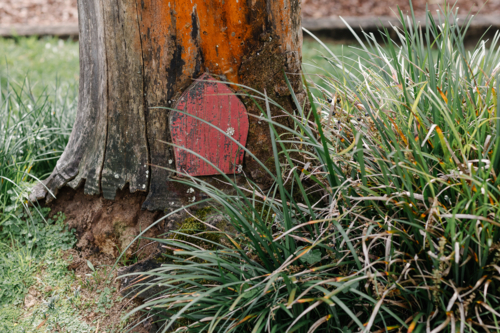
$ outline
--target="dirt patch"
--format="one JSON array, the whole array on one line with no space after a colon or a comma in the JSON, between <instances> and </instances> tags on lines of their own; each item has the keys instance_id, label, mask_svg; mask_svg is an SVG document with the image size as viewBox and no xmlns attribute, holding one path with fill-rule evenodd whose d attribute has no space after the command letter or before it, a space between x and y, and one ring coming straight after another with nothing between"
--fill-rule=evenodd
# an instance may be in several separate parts
<instances>
[{"instance_id":1,"label":"dirt patch","mask_svg":"<svg viewBox=\"0 0 500 333\"><path fill-rule=\"evenodd\" d=\"M120 292L120 280L116 280L117 274L117 270L112 270L116 262L114 258L105 254L88 251L79 251L72 249L65 253L66 258L73 259L68 268L73 270L75 274L77 283L80 287L79 295L83 309L87 303L90 306L86 309L81 311L83 319L87 324L97 326L98 331L107 332L120 332L127 326L132 327L141 320L141 313L132 317L127 321L122 320L126 314L138 305L137 301L123 298ZM147 333L151 332L151 322L139 323L131 332L138 333Z\"/></svg>"},{"instance_id":2,"label":"dirt patch","mask_svg":"<svg viewBox=\"0 0 500 333\"><path fill-rule=\"evenodd\" d=\"M66 216L66 222L69 227L75 230L79 241L75 247L79 250L87 250L93 253L100 253L115 258L130 245L133 240L142 232L151 227L142 237L158 238L169 229L169 220L154 224L157 220L163 216L163 212L151 212L140 209L147 196L143 193L130 193L128 187L118 192L115 201L105 199L101 197L85 195L82 188L75 190L68 188L64 188L57 194L57 199L50 203L51 213L63 212ZM158 250L155 242L139 239L126 252L126 258L136 257L141 258L148 256Z\"/></svg>"},{"instance_id":3,"label":"dirt patch","mask_svg":"<svg viewBox=\"0 0 500 333\"><path fill-rule=\"evenodd\" d=\"M121 294L121 280L117 279L116 259L101 253L97 254L90 251L79 251L72 249L60 253L58 258L50 259L36 274L35 283L31 285L24 299L22 315L17 320L21 328L12 332L36 331L45 332L70 332L74 333L87 332L98 332L119 333L127 331L138 333L156 333L159 329L154 322L143 320L145 313L139 312L126 318L127 314L139 304L137 300L124 298Z\"/></svg>"},{"instance_id":4,"label":"dirt patch","mask_svg":"<svg viewBox=\"0 0 500 333\"><path fill-rule=\"evenodd\" d=\"M144 238L160 238L170 230L175 229L187 213L178 213L158 223L158 219L164 216L164 212L152 212L140 209L147 195L143 193L131 193L128 187L118 192L114 201L107 200L100 196L84 195L83 186L76 190L66 187L60 190L56 200L46 205L51 209L51 217L59 212L65 213L65 224L75 231L78 241L74 249L67 250L61 258L65 269L59 272L64 275L64 283L60 285L52 278L54 269L52 261L37 276L37 283L31 287L24 300L25 317L38 320L35 326L47 329L60 326L62 331L70 317L82 327L91 327L92 331L117 333L127 331L138 333L156 332L158 328L152 319L144 320L147 314L140 312L129 318L124 316L140 304L141 299L136 297L126 298L121 292L123 288L121 279L116 279L120 268L133 265L143 258L149 258L160 251L158 243ZM122 258L118 256L145 230L141 237L133 243ZM63 309L64 313L60 314L58 309Z\"/></svg>"}]
</instances>

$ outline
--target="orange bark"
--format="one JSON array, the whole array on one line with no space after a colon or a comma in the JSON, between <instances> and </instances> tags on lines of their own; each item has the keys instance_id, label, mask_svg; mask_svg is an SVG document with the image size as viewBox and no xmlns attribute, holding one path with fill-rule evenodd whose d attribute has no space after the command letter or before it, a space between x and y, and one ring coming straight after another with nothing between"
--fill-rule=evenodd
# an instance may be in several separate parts
<instances>
[{"instance_id":1,"label":"orange bark","mask_svg":"<svg viewBox=\"0 0 500 333\"><path fill-rule=\"evenodd\" d=\"M170 181L171 173L163 167L171 167L173 152L164 142L171 142L168 123L168 111L163 107L173 107L186 88L197 78L207 72L218 79L246 86L261 92L266 91L269 97L289 111L293 111L294 104L283 74L285 69L295 91L301 90L300 74L302 35L301 29L300 0L79 0L81 82L77 119L67 147L50 177L32 193L32 199L51 198L46 189L55 193L66 185L76 188L83 184L85 193L94 195L101 194L107 199L114 199L116 191L129 186L131 192L143 191L149 194L142 208L152 210L179 207L187 203L186 190ZM249 99L242 98L250 117L247 148L261 161L268 163L272 154L269 127L254 116L260 116L260 109ZM271 179L254 159L245 158L243 172L253 178L256 184L267 186ZM288 126L286 117L278 117L276 121ZM284 115L276 108L271 108L271 115Z\"/></svg>"},{"instance_id":2,"label":"orange bark","mask_svg":"<svg viewBox=\"0 0 500 333\"><path fill-rule=\"evenodd\" d=\"M197 52L198 48L204 56L201 71L207 71L219 75L225 75L228 80L235 83L240 83L238 72L242 58L255 43L255 39L265 28L267 18L272 22L274 33L280 37L284 52L295 51L300 52L301 44L300 32L292 19L290 1L286 0L270 1L271 5L267 7L267 1L259 0L252 0L251 5L245 0L192 0L188 2L184 0L161 1L157 0L143 0L138 12L141 18L141 31L147 31L147 38L155 40L158 45L167 46L161 48L159 58L163 60L168 51L169 39L176 35L176 47L180 46L182 50L182 59L185 63L182 70L184 75L191 76L195 73ZM168 61L159 66L169 66Z\"/></svg>"}]
</instances>

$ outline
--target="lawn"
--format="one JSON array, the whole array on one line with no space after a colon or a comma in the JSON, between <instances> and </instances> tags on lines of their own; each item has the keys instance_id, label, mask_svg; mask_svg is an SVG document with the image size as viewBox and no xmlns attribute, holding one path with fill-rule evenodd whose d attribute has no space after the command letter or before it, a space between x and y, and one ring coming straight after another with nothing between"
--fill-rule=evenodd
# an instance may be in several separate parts
<instances>
[{"instance_id":1,"label":"lawn","mask_svg":"<svg viewBox=\"0 0 500 333\"><path fill-rule=\"evenodd\" d=\"M280 135L271 122L275 182L267 192L254 186L250 197L235 184L232 196L200 181L180 180L208 194L213 209L232 228L226 232L208 231L204 224L171 232L171 236L158 240L166 248L161 267L154 272L138 272L146 285L162 287L160 293L138 307L150 314L165 315L165 329L185 325L183 332L225 331L230 332L384 332L395 330L413 332L476 332L500 330L499 266L500 260L500 122L498 114L500 79L499 33L492 42L493 52L481 44L476 50L466 50L458 27L448 16L444 24L434 25L422 35L408 28L396 43L371 48L369 54L351 47L327 44L327 50L308 38L303 42L304 68L312 92L304 109L297 103L297 113L289 116L294 125ZM44 331L87 332L119 332L136 318L123 317L133 305L121 299L111 270L113 259L99 257L79 258L74 231L64 226L65 215L27 207L27 194L32 183L52 170L68 139L77 106L78 46L75 42L30 38L0 41L0 55L5 63L0 68L0 213L0 330L11 332Z\"/></svg>"},{"instance_id":2,"label":"lawn","mask_svg":"<svg viewBox=\"0 0 500 333\"><path fill-rule=\"evenodd\" d=\"M316 83L321 84L325 74L332 70L332 57L322 44L309 37L304 39L303 46L303 69L306 76L308 78ZM364 63L365 55L358 45L341 45L325 41L324 44L330 51L345 62L345 64L350 66L356 63L360 58Z\"/></svg>"},{"instance_id":3,"label":"lawn","mask_svg":"<svg viewBox=\"0 0 500 333\"><path fill-rule=\"evenodd\" d=\"M82 261L78 252L73 249L77 241L73 230L68 230L64 223L65 215L52 214L47 210L26 209L26 190L35 179L44 179L54 167L67 142L74 121L77 103L79 70L78 43L51 38L18 38L14 39L0 39L0 279L0 332L44 332L59 331L79 333L90 332L118 332L125 323L120 321L123 305L110 269L115 261L97 257ZM78 266L69 270L69 264Z\"/></svg>"},{"instance_id":4,"label":"lawn","mask_svg":"<svg viewBox=\"0 0 500 333\"><path fill-rule=\"evenodd\" d=\"M28 80L35 96L39 96L44 91L63 86L67 88L77 86L79 75L79 53L78 42L53 38L25 38L20 37L9 39L0 39L0 74L2 86L4 88L9 77L11 84L24 85Z\"/></svg>"},{"instance_id":5,"label":"lawn","mask_svg":"<svg viewBox=\"0 0 500 333\"><path fill-rule=\"evenodd\" d=\"M34 180L47 177L63 150L68 139L74 119L77 105L79 70L78 42L53 38L17 38L13 39L0 39L0 173L1 180L0 189L0 278L3 282L0 288L0 331L11 332L26 332L35 327L40 327L40 331L49 331L61 327L67 332L94 332L98 323L103 331L111 332L122 326L115 313L112 324L103 324L121 304L121 297L116 291L117 285L108 280L106 273L112 262L90 267L85 262L77 273L67 268L75 259L76 251L70 249L77 243L73 232L64 228L64 216L48 219L49 211L37 212L30 209L31 218L27 216L23 206L26 190ZM307 38L304 43L304 66L311 75L311 79L317 83L323 81L316 74L321 73L331 65L325 60L322 46ZM334 53L354 57L357 53L344 46L328 44Z\"/></svg>"}]
</instances>

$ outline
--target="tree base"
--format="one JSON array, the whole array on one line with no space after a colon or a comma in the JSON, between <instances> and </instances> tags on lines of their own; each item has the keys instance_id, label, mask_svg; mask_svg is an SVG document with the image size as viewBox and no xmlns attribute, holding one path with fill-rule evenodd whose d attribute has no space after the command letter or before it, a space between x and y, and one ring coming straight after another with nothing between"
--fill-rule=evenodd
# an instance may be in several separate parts
<instances>
[{"instance_id":1,"label":"tree base","mask_svg":"<svg viewBox=\"0 0 500 333\"><path fill-rule=\"evenodd\" d=\"M75 229L78 238L77 249L82 250L89 250L106 254L115 257L119 256L124 249L144 230L153 224L165 214L161 212L152 212L140 209L148 194L141 192L131 193L128 187L118 191L115 200L107 200L100 196L84 195L83 185L75 190L68 187L62 188L57 195L57 199L45 206L51 208L51 213L63 212L66 216L66 222L70 229ZM157 243L142 239L137 241L126 252L127 257L136 256L143 258L157 251ZM145 233L142 237L159 237L174 227L174 221L166 220L160 222Z\"/></svg>"}]
</instances>

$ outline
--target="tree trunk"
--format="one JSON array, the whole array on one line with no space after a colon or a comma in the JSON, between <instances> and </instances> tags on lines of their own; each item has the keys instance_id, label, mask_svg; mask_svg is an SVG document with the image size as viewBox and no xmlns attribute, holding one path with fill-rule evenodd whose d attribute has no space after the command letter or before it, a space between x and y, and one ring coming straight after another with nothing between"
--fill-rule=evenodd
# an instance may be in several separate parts
<instances>
[{"instance_id":1,"label":"tree trunk","mask_svg":"<svg viewBox=\"0 0 500 333\"><path fill-rule=\"evenodd\" d=\"M171 142L169 130L169 111L153 107L173 107L193 80L206 73L219 80L245 85L261 91L266 90L270 97L290 111L294 109L290 94L284 79L283 70L287 73L294 89L300 91L301 50L302 40L300 6L300 0L79 0L80 52L80 82L79 103L75 125L67 146L51 176L34 189L32 199L53 198L47 189L55 195L60 188L67 185L75 189L84 183L84 194L95 195L102 194L105 199L114 199L117 191L129 186L130 192L142 191L148 193L142 207L151 211L179 207L189 201L185 188L168 181L171 172L155 166L169 166L174 159L173 150L162 141ZM267 164L272 154L268 125L252 116L261 114L252 101L242 98L249 116L248 149ZM245 156L243 171L261 186L269 185L269 179L255 161ZM278 117L277 121L287 124L286 117ZM277 110L272 110L274 116L280 116Z\"/></svg>"}]
</instances>

